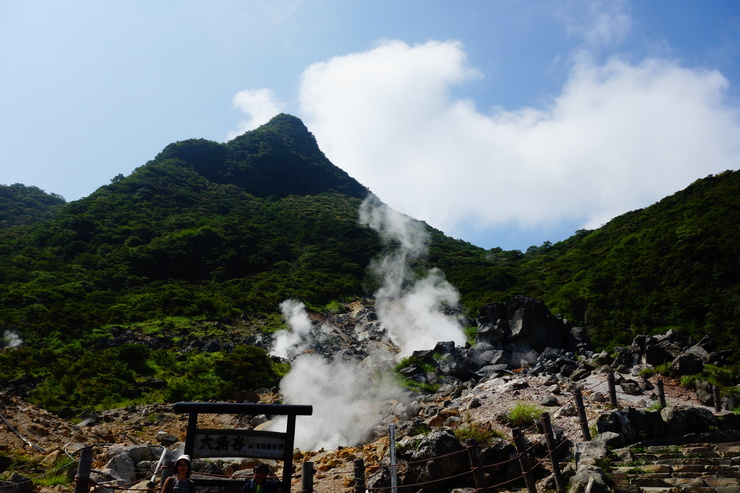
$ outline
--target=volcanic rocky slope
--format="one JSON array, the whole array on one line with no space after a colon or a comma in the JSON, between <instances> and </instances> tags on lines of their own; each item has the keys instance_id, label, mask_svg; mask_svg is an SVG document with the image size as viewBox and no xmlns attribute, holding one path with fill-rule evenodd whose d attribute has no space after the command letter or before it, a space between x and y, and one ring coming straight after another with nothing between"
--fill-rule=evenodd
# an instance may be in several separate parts
<instances>
[{"instance_id":1,"label":"volcanic rocky slope","mask_svg":"<svg viewBox=\"0 0 740 493\"><path fill-rule=\"evenodd\" d=\"M354 486L353 468L357 459L364 459L369 488L389 486L389 423L395 426L398 458L405 466L400 470L399 485L418 485L418 491L447 491L454 487L475 487L465 446L467 437L479 438L483 463L497 466L486 469L487 484L523 487L512 436L512 409L524 402L550 415L565 480L571 482L572 491L581 491L586 483L603 482L606 488L610 480L600 468L610 450L639 443L675 443L740 440L738 416L727 410L738 408L738 395L725 392L717 404L705 383L697 382L695 390L677 386L673 376L651 374L650 369L667 363L674 376L712 364L721 365L727 355L713 340L694 341L672 330L661 336L638 336L630 347L619 348L612 354L594 353L584 331L550 314L538 300L519 297L508 302L488 305L480 310L476 343L463 347L442 341L433 348L416 352L399 371L410 385L380 407L376 425L362 443L350 443L331 450L296 450L294 454L294 489L299 489L305 461L313 463L315 490L327 492L350 491ZM154 473L162 454L171 461L183 447L187 417L173 412L171 405L161 404L89 413L74 422L32 406L16 394L0 393L0 450L2 474L9 480L3 487L26 491L46 476L61 469L73 475L76 465L64 457L76 457L82 446L96 446L93 481L109 485L135 483L151 486L159 480ZM379 348L392 353L394 346L375 316L371 304L354 303L341 314L313 315L314 344L305 350L330 358L361 362ZM200 418L202 427L261 429L271 416L213 415ZM197 460L194 468L201 473L243 476L251 474L252 459L210 462ZM524 431L531 457L542 459L546 451L543 434L535 426ZM280 403L279 388L243 394L246 402ZM41 459L37 471L13 471L19 464L10 458L21 452ZM554 478L542 460L533 472L542 489L554 488ZM593 440L585 440L574 396L579 390ZM667 406L659 410L658 384L662 384ZM420 383L432 384L437 392L414 392ZM44 489L72 491L69 484ZM279 475L281 462L267 461ZM610 391L618 397L617 408L610 403ZM615 392L607 385L610 374L616 385ZM194 344L205 350L210 340Z\"/></svg>"}]
</instances>

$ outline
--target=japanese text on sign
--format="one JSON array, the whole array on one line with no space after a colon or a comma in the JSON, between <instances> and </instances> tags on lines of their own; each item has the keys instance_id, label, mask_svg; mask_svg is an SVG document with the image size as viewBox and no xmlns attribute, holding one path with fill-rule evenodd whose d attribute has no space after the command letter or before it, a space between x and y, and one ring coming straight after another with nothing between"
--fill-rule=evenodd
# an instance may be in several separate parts
<instances>
[{"instance_id":1,"label":"japanese text on sign","mask_svg":"<svg viewBox=\"0 0 740 493\"><path fill-rule=\"evenodd\" d=\"M212 457L246 457L276 459L282 459L285 453L286 434L277 432L263 432L243 430L233 430L205 429L196 431L192 455L199 458Z\"/></svg>"}]
</instances>

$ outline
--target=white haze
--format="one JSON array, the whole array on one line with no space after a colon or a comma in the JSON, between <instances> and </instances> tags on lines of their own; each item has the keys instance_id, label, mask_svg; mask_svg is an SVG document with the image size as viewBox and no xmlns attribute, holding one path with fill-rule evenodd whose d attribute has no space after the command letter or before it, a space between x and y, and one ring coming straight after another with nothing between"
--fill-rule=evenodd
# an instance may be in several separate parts
<instances>
[{"instance_id":1,"label":"white haze","mask_svg":"<svg viewBox=\"0 0 740 493\"><path fill-rule=\"evenodd\" d=\"M380 326L386 330L389 338L400 350L396 354L383 349L368 347L368 357L361 361L328 360L322 356L307 352L316 333L303 303L296 300L286 300L281 305L282 313L290 329L276 332L272 354L292 359L290 372L281 380L280 390L286 404L313 405L313 415L297 417L295 445L305 450L316 450L360 443L369 437L375 427L388 424L380 422L380 408L388 403L402 403L402 394L390 372L396 357L407 355L418 349L432 349L439 341L451 341L463 345L465 337L458 319L442 314L439 309L444 305L455 306L459 303L458 292L444 278L439 270L432 270L419 279L415 279L409 264L427 254L429 237L422 224L387 207L372 195L361 205L359 223L375 230L389 249L388 253L372 263L371 267L381 286L375 295L375 306ZM285 431L285 418L272 422L269 428L276 431ZM329 332L323 326L321 332Z\"/></svg>"},{"instance_id":2,"label":"white haze","mask_svg":"<svg viewBox=\"0 0 740 493\"><path fill-rule=\"evenodd\" d=\"M407 356L417 349L432 349L439 341L453 341L459 345L464 344L465 336L458 319L444 315L440 310L444 305L455 307L459 306L459 295L456 289L444 279L443 273L437 269L432 269L422 279L416 279L410 265L412 261L426 255L428 251L429 236L422 223L400 213L383 204L375 197L371 196L364 201L360 209L359 222L376 230L385 243L393 248L390 252L372 263L371 268L382 285L375 294L377 315L381 323L387 330L394 343L400 347L400 356Z\"/></svg>"},{"instance_id":3,"label":"white haze","mask_svg":"<svg viewBox=\"0 0 740 493\"><path fill-rule=\"evenodd\" d=\"M365 441L375 427L382 424L379 420L381 406L387 401L398 397L399 389L388 373L376 371L352 361L333 360L329 361L316 354L304 354L299 356L292 362L291 371L281 380L280 389L286 403L297 404L308 404L313 406L312 416L297 416L295 446L305 450L318 450L322 448L335 448L341 445L354 445ZM284 419L276 421L274 429L284 430Z\"/></svg>"},{"instance_id":4,"label":"white haze","mask_svg":"<svg viewBox=\"0 0 740 493\"><path fill-rule=\"evenodd\" d=\"M311 322L306 312L304 304L296 300L289 299L282 302L280 306L283 317L291 330L282 330L277 332L275 336L272 354L288 359L291 359L303 352L309 347L311 340Z\"/></svg>"},{"instance_id":5,"label":"white haze","mask_svg":"<svg viewBox=\"0 0 740 493\"><path fill-rule=\"evenodd\" d=\"M20 336L17 332L10 330L5 330L1 340L6 347L14 348L20 346L23 342Z\"/></svg>"}]
</instances>

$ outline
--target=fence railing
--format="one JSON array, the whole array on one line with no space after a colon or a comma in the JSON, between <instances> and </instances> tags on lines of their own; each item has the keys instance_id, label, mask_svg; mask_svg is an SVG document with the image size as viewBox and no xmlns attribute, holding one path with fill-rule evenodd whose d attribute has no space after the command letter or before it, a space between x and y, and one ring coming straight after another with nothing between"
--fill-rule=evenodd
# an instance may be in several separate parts
<instances>
[{"instance_id":1,"label":"fence railing","mask_svg":"<svg viewBox=\"0 0 740 493\"><path fill-rule=\"evenodd\" d=\"M505 461L491 464L484 464L482 457L481 448L487 446L472 439L466 441L463 449L450 455L466 453L470 465L469 469L452 475L418 483L398 485L396 481L392 481L392 486L382 487L369 487L367 483L367 469L363 459L354 459L350 470L342 471L335 471L335 475L345 474L353 476L354 489L355 493L389 492L396 493L400 490L418 490L423 487L464 477L476 487L476 493L487 493L491 489L501 488L518 481L523 482L530 493L536 493L536 486L533 472L538 468L548 468L545 464L549 462L549 470L553 475L557 491L564 492L566 488L558 457L561 448L578 440L572 437L563 436L559 441L555 440L549 412L544 412L528 431L517 428L512 429L512 443L516 450L516 454ZM91 487L103 487L113 490L131 490L133 485L109 485L96 483L90 479L92 456L92 447L87 447L81 452L74 493L88 493ZM582 391L587 389L575 388L573 397L580 425L582 441L591 441L591 436ZM520 474L496 484L490 484L485 471L502 469L513 462L518 463ZM539 442L527 447L526 432L536 430L544 437L546 448L545 456L534 461L534 448ZM313 493L314 464L306 460L299 475L301 479L301 493ZM387 466L390 474L395 475L398 470L407 469L422 462L436 460L446 456L436 456L415 462L395 463L385 466L373 466L373 470ZM610 406L618 407L617 391L613 375L609 374L607 378ZM662 380L658 379L656 383L658 402L660 408L666 407L666 399ZM205 475L211 477L231 478L233 484L241 484L252 478L242 477L236 480L231 476ZM720 412L718 390L715 386L715 411ZM139 486L136 490L140 492L148 490ZM152 492L159 488L150 488Z\"/></svg>"}]
</instances>

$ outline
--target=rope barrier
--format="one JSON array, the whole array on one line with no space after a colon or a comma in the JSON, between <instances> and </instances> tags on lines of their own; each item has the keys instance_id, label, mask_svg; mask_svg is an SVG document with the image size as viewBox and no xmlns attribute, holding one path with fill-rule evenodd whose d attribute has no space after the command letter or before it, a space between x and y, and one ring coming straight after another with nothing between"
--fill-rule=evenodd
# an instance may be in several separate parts
<instances>
[{"instance_id":1,"label":"rope barrier","mask_svg":"<svg viewBox=\"0 0 740 493\"><path fill-rule=\"evenodd\" d=\"M418 483L394 486L396 489L407 488L417 488L475 474L479 470L489 471L495 468L508 468L512 462L517 461L524 455L535 456L534 464L530 467L530 471L539 468L547 469L546 458L578 441L574 433L564 433L558 441L553 446L548 445L548 452L543 456L536 457L536 449L542 446L542 439L530 442L529 446L522 452L517 452L507 459L496 463L483 465L482 467L474 466L467 470L460 473ZM394 467L398 470L408 471L413 467L421 464L456 456L459 454L469 452L467 448L429 458L412 461L401 461L393 465L380 463L367 466L368 470L384 470ZM141 481L122 485L105 485L105 482L99 483L89 480L89 484L117 490L130 490L130 486L141 483ZM524 432L530 433L544 434L544 421L540 419L534 421ZM568 401L555 410L562 422L573 422L578 415L561 415L561 411L573 403ZM525 479L525 473L505 480L488 488L499 488L511 483ZM589 386L577 385L576 389L588 392L596 392L605 382L599 382ZM199 476L234 479L232 475L208 473L198 473ZM338 469L330 472L335 475L345 475L356 474L356 470ZM390 487L367 488L367 491L390 491ZM158 488L140 488L136 491L158 491ZM620 390L615 393L623 396L632 395ZM479 446L483 447L501 444L496 442ZM79 450L71 454L65 449L65 453L72 458ZM509 439L504 443L514 446L513 440ZM304 493L309 490L301 489L298 493ZM252 477L242 476L241 481ZM95 446L112 445L104 443ZM296 475L293 479L300 477Z\"/></svg>"},{"instance_id":2,"label":"rope barrier","mask_svg":"<svg viewBox=\"0 0 740 493\"><path fill-rule=\"evenodd\" d=\"M424 486L431 484L434 484L465 476L472 473L472 469L462 473L432 480L416 483L403 485L399 485L395 488L406 488ZM385 491L393 489L389 486L387 487L367 488L368 491Z\"/></svg>"},{"instance_id":3,"label":"rope barrier","mask_svg":"<svg viewBox=\"0 0 740 493\"><path fill-rule=\"evenodd\" d=\"M24 444L33 448L42 453L46 453L44 449L34 444L22 436L7 420L0 412L0 420L2 420L9 429L12 432L21 440L25 443Z\"/></svg>"}]
</instances>

